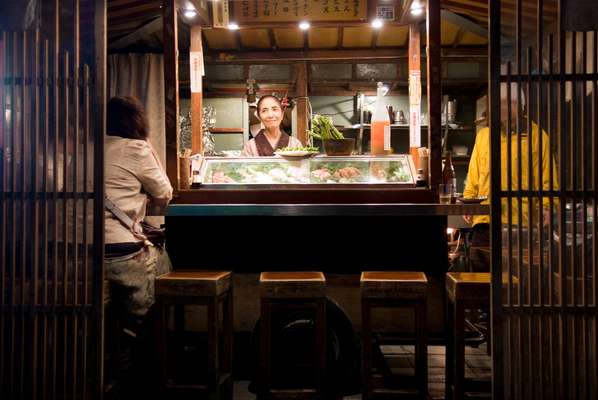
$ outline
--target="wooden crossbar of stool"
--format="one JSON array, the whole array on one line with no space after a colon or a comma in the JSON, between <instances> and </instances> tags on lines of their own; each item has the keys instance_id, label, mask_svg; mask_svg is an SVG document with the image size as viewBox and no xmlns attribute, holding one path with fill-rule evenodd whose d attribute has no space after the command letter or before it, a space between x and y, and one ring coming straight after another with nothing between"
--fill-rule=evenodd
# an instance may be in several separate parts
<instances>
[{"instance_id":1,"label":"wooden crossbar of stool","mask_svg":"<svg viewBox=\"0 0 598 400\"><path fill-rule=\"evenodd\" d=\"M261 318L260 367L260 399L265 398L272 399L309 398L324 399L326 395L326 282L323 272L261 272L260 279ZM273 388L271 350L273 312L290 308L298 308L313 309L315 316L315 373L316 383L315 388L289 389L279 388Z\"/></svg>"},{"instance_id":2,"label":"wooden crossbar of stool","mask_svg":"<svg viewBox=\"0 0 598 400\"><path fill-rule=\"evenodd\" d=\"M233 308L232 287L232 273L227 271L174 271L156 278L155 291L158 316L157 321L157 333L160 361L160 377L161 389L169 393L184 392L197 392L208 396L213 399L232 399L233 388L232 373ZM168 328L168 310L170 306L175 306L175 334L180 334L184 327L184 312L183 307L187 305L199 305L207 307L207 366L208 376L205 384L182 384L176 382L176 377L170 377L170 364L166 333ZM222 310L222 324L220 324L220 314Z\"/></svg>"},{"instance_id":3,"label":"wooden crossbar of stool","mask_svg":"<svg viewBox=\"0 0 598 400\"><path fill-rule=\"evenodd\" d=\"M446 350L446 399L462 399L464 395L465 345L464 339L465 327L465 309L473 309L488 308L490 300L490 286L491 278L490 273L448 272L446 276L448 334Z\"/></svg>"},{"instance_id":4,"label":"wooden crossbar of stool","mask_svg":"<svg viewBox=\"0 0 598 400\"><path fill-rule=\"evenodd\" d=\"M360 281L361 291L362 321L362 357L363 389L362 394L364 400L380 397L386 397L405 393L404 390L394 390L383 388L375 388L372 374L373 342L371 312L373 308L386 308L390 307L407 308L413 308L415 316L415 336L416 340L415 349L415 377L417 384L418 397L425 399L428 393L427 348L427 320L426 315L428 282L425 274L421 272L388 271L384 272L368 271L370 272L362 272Z\"/></svg>"}]
</instances>

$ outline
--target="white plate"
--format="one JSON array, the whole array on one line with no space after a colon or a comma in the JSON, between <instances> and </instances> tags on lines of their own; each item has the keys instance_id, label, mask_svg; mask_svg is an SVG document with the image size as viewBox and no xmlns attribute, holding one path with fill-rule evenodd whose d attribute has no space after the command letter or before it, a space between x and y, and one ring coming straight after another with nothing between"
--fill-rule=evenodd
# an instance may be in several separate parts
<instances>
[{"instance_id":1,"label":"white plate","mask_svg":"<svg viewBox=\"0 0 598 400\"><path fill-rule=\"evenodd\" d=\"M319 154L319 152L313 151L304 151L296 150L294 151L276 151L275 154L283 157L302 158L316 156L314 155Z\"/></svg>"}]
</instances>

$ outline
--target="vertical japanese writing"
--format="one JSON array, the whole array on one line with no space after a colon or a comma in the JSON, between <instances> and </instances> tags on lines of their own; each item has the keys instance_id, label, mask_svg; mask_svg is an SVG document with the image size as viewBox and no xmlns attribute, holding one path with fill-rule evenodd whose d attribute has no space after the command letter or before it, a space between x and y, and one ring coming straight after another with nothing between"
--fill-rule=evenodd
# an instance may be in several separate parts
<instances>
[{"instance_id":1,"label":"vertical japanese writing","mask_svg":"<svg viewBox=\"0 0 598 400\"><path fill-rule=\"evenodd\" d=\"M242 8L241 6L242 12L242 16L244 17L248 17L249 15L249 1L247 0L243 0L242 3Z\"/></svg>"},{"instance_id":2,"label":"vertical japanese writing","mask_svg":"<svg viewBox=\"0 0 598 400\"><path fill-rule=\"evenodd\" d=\"M360 4L360 0L353 0L353 4L354 8L353 12L353 16L356 17L359 15Z\"/></svg>"},{"instance_id":3,"label":"vertical japanese writing","mask_svg":"<svg viewBox=\"0 0 598 400\"><path fill-rule=\"evenodd\" d=\"M297 17L299 16L299 0L293 0L292 11L293 9L293 15Z\"/></svg>"},{"instance_id":4,"label":"vertical japanese writing","mask_svg":"<svg viewBox=\"0 0 598 400\"><path fill-rule=\"evenodd\" d=\"M322 3L322 11L325 15L326 14L330 13L329 2L329 0L323 0ZM355 0L357 1L359 0Z\"/></svg>"},{"instance_id":5,"label":"vertical japanese writing","mask_svg":"<svg viewBox=\"0 0 598 400\"><path fill-rule=\"evenodd\" d=\"M350 11L350 4L349 0L344 0L344 4L343 11L345 13L349 13Z\"/></svg>"},{"instance_id":6,"label":"vertical japanese writing","mask_svg":"<svg viewBox=\"0 0 598 400\"><path fill-rule=\"evenodd\" d=\"M266 16L270 16L271 13L270 4L269 0L263 0L263 15Z\"/></svg>"},{"instance_id":7,"label":"vertical japanese writing","mask_svg":"<svg viewBox=\"0 0 598 400\"><path fill-rule=\"evenodd\" d=\"M254 18L258 18L259 12L259 5L258 0L253 0L253 11L252 15Z\"/></svg>"}]
</instances>

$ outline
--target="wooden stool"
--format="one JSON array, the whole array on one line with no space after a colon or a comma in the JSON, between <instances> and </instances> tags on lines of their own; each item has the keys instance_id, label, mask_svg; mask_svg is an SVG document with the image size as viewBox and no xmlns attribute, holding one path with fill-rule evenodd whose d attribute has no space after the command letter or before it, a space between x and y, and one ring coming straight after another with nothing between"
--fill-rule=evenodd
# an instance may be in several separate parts
<instances>
[{"instance_id":1,"label":"wooden stool","mask_svg":"<svg viewBox=\"0 0 598 400\"><path fill-rule=\"evenodd\" d=\"M464 333L465 309L473 309L488 308L490 301L490 287L491 277L490 273L468 273L448 272L446 278L448 333L446 352L446 399L462 399L464 395L464 368L465 354Z\"/></svg>"},{"instance_id":2,"label":"wooden stool","mask_svg":"<svg viewBox=\"0 0 598 400\"><path fill-rule=\"evenodd\" d=\"M267 398L279 398L283 399L296 398L325 398L326 362L326 281L322 272L262 272L260 276L261 322L260 365L261 394ZM316 387L312 389L272 389L272 382L271 341L272 327L272 315L274 311L289 309L291 308L313 309L315 314L315 329L316 357L315 361Z\"/></svg>"},{"instance_id":3,"label":"wooden stool","mask_svg":"<svg viewBox=\"0 0 598 400\"><path fill-rule=\"evenodd\" d=\"M160 377L162 389L170 392L175 391L196 391L211 398L218 399L223 398L232 399L232 355L233 321L232 276L231 272L221 271L173 271L157 278L155 286L157 313L157 334L160 359ZM207 383L203 385L189 385L177 384L174 378L169 375L169 364L167 343L168 311L170 305L175 305L175 334L184 329L184 320L183 309L184 305L198 305L207 306L207 330L208 334L207 345ZM222 324L219 316L222 307ZM222 355L219 349L221 343Z\"/></svg>"},{"instance_id":4,"label":"wooden stool","mask_svg":"<svg viewBox=\"0 0 598 400\"><path fill-rule=\"evenodd\" d=\"M363 399L370 399L379 394L386 397L394 392L404 393L404 391L394 391L387 389L375 389L373 384L372 369L372 329L371 312L373 308L402 307L413 308L415 316L415 335L416 339L415 352L415 370L418 394L422 398L427 398L428 373L427 368L427 320L426 316L427 296L427 278L423 272L392 272L361 272L361 286L363 357L362 361L363 369Z\"/></svg>"}]
</instances>

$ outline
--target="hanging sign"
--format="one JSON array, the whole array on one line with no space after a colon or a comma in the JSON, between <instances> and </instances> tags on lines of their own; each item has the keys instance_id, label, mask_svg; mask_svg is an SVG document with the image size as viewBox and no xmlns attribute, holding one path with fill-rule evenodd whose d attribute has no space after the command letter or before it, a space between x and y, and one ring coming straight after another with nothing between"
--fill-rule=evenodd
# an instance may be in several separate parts
<instances>
[{"instance_id":1,"label":"hanging sign","mask_svg":"<svg viewBox=\"0 0 598 400\"><path fill-rule=\"evenodd\" d=\"M235 21L239 23L272 22L298 22L304 20L312 22L317 21L355 21L367 19L367 0L242 0L234 3L233 15Z\"/></svg>"},{"instance_id":2,"label":"hanging sign","mask_svg":"<svg viewBox=\"0 0 598 400\"><path fill-rule=\"evenodd\" d=\"M204 74L203 55L201 51L191 51L190 54L190 79L191 93L202 93L202 78Z\"/></svg>"},{"instance_id":3,"label":"hanging sign","mask_svg":"<svg viewBox=\"0 0 598 400\"><path fill-rule=\"evenodd\" d=\"M229 7L228 0L222 0L218 1L212 1L213 21L213 28L227 28L229 24Z\"/></svg>"},{"instance_id":4,"label":"hanging sign","mask_svg":"<svg viewBox=\"0 0 598 400\"><path fill-rule=\"evenodd\" d=\"M409 119L410 135L410 147L421 147L421 124L420 120L421 100L421 72L418 70L411 70L409 73L409 93L410 115Z\"/></svg>"}]
</instances>

